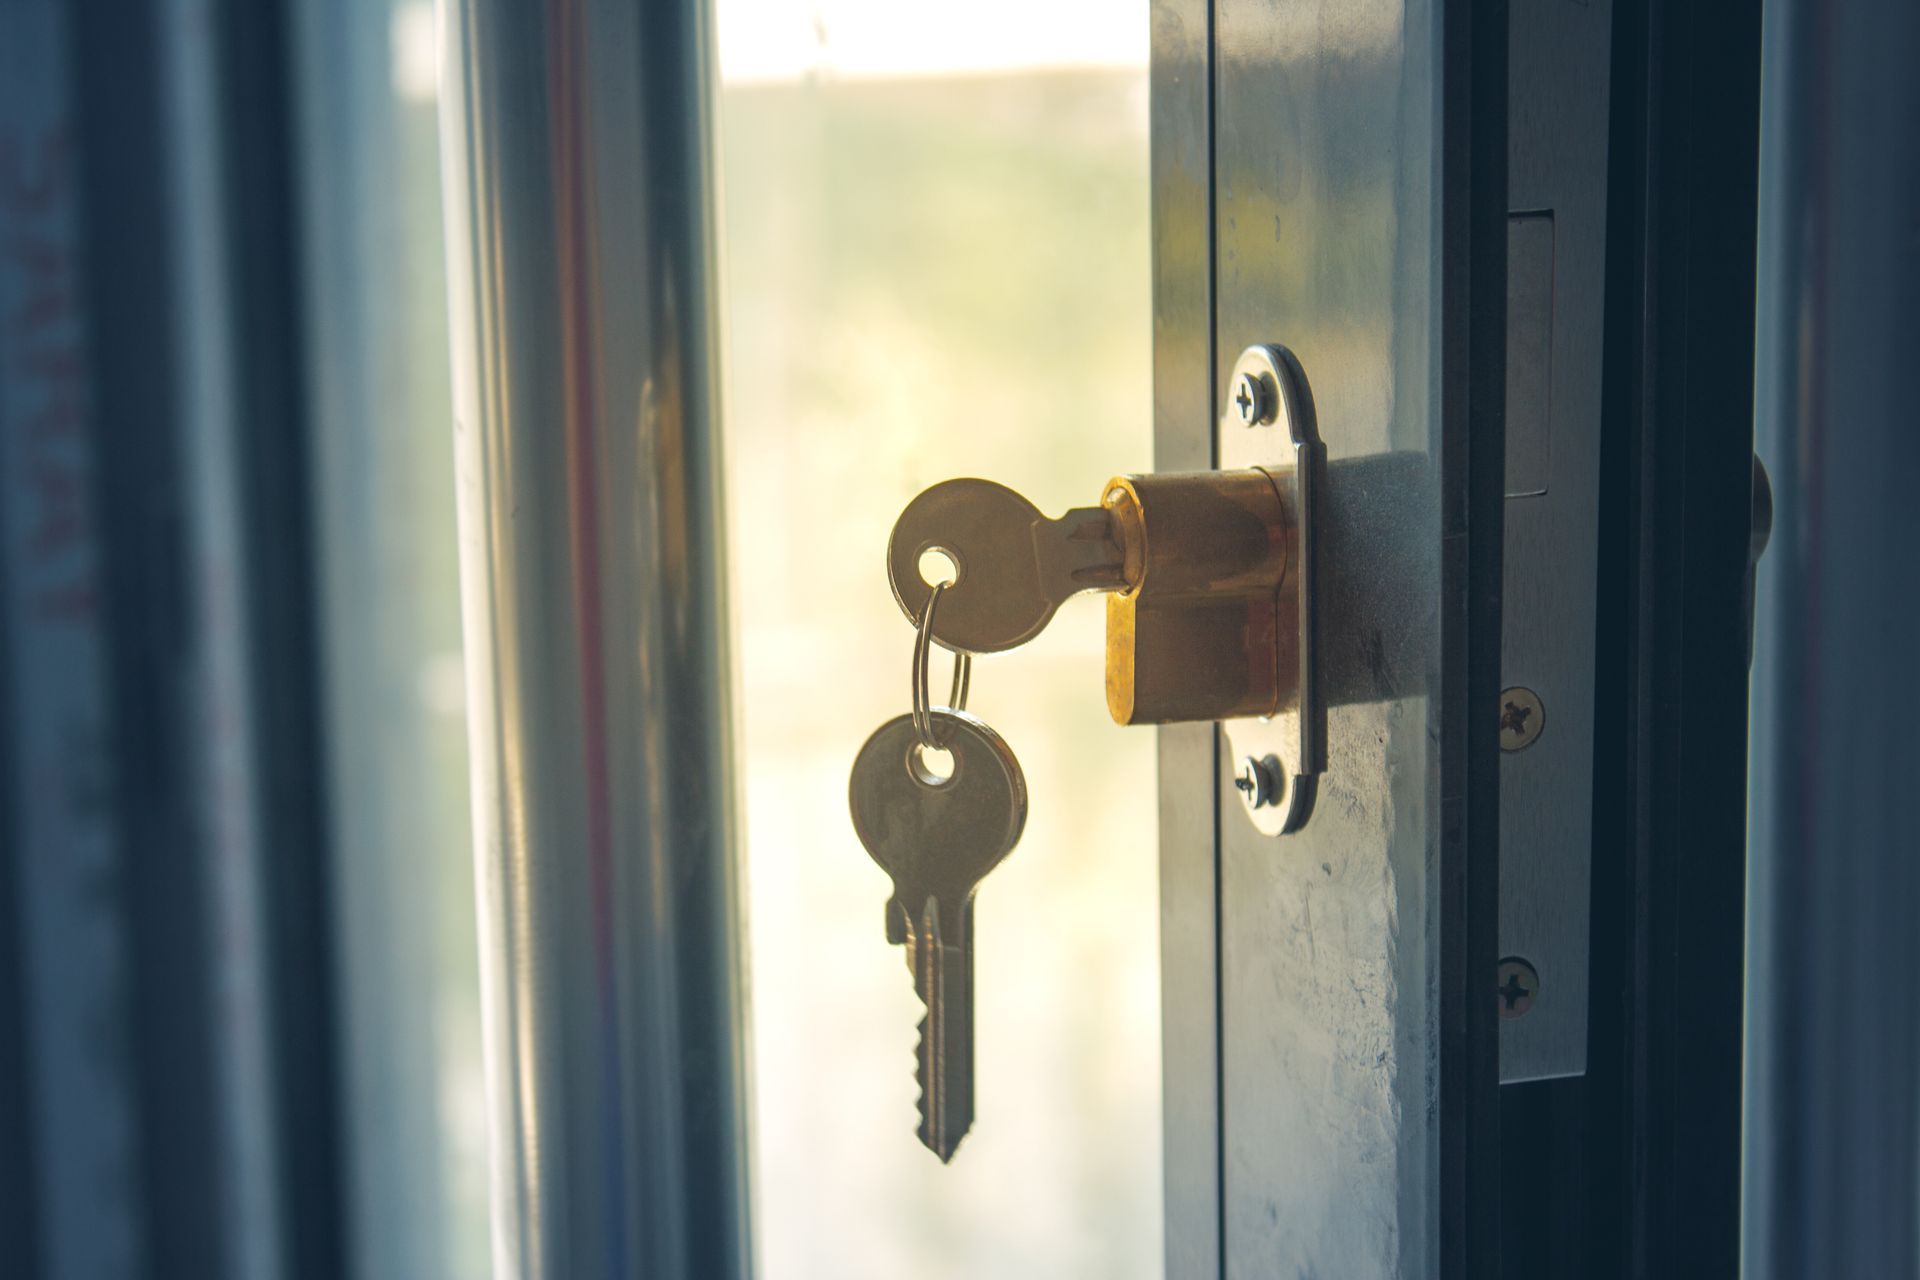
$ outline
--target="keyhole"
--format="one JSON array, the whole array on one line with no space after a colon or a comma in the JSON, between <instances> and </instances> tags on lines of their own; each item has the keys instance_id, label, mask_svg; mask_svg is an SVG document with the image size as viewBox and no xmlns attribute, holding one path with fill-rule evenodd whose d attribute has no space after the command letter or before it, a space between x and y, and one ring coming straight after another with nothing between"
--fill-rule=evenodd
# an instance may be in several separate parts
<instances>
[{"instance_id":1,"label":"keyhole","mask_svg":"<svg viewBox=\"0 0 1920 1280\"><path fill-rule=\"evenodd\" d=\"M917 568L922 578L929 587L942 584L952 586L958 581L959 573L958 559L953 553L942 547L930 546L920 553Z\"/></svg>"}]
</instances>

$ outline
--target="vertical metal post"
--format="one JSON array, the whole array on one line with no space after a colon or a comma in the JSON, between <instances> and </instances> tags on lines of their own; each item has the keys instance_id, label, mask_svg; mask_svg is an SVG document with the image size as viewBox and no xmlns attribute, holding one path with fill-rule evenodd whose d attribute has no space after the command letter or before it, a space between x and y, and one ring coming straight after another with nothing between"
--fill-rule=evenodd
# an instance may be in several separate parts
<instances>
[{"instance_id":1,"label":"vertical metal post","mask_svg":"<svg viewBox=\"0 0 1920 1280\"><path fill-rule=\"evenodd\" d=\"M24 1089L19 1112L0 1097L0 1188L12 1271L43 1276L339 1276L329 830L315 696L306 500L308 424L301 352L280 3L150 0L124 6L0 3L0 548L4 769L0 782L1 935L0 1016L18 1051L0 1055L0 1093Z\"/></svg>"},{"instance_id":2,"label":"vertical metal post","mask_svg":"<svg viewBox=\"0 0 1920 1280\"><path fill-rule=\"evenodd\" d=\"M1223 1275L1220 1050L1218 733L1211 724L1179 724L1158 728L1165 1238L1165 1275L1193 1277ZM1213 233L1212 8L1210 0L1152 0L1151 159L1155 467L1165 473L1214 467Z\"/></svg>"},{"instance_id":3,"label":"vertical metal post","mask_svg":"<svg viewBox=\"0 0 1920 1280\"><path fill-rule=\"evenodd\" d=\"M442 119L463 597L498 1275L720 1277L746 1273L744 1075L736 921L717 470L707 16L698 0L645 4L630 0L451 0L442 11Z\"/></svg>"},{"instance_id":4,"label":"vertical metal post","mask_svg":"<svg viewBox=\"0 0 1920 1280\"><path fill-rule=\"evenodd\" d=\"M1920 814L1911 797L1920 763L1914 724L1920 705L1914 638L1920 626L1913 557L1920 544L1920 437L1914 433L1912 354L1920 337L1920 267L1912 221L1920 184L1911 138L1920 121L1920 88L1912 74L1920 17L1910 6L1802 2L1766 8L1760 207L1757 439L1776 497L1772 536L1759 566L1754 654L1744 1273L1759 1279L1812 1275L1913 1276L1920 1265L1920 1016L1915 974L1920 973Z\"/></svg>"}]
</instances>

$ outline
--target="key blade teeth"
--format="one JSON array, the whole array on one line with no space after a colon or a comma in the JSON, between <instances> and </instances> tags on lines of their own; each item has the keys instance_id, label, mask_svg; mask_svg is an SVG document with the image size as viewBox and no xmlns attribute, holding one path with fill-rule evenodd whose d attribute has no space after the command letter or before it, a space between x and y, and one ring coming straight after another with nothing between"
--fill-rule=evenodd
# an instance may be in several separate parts
<instances>
[{"instance_id":1,"label":"key blade teeth","mask_svg":"<svg viewBox=\"0 0 1920 1280\"><path fill-rule=\"evenodd\" d=\"M973 1122L970 961L963 939L960 946L943 945L937 904L929 899L915 938L915 987L927 1011L920 1022L916 1061L920 1142L947 1164Z\"/></svg>"},{"instance_id":2,"label":"key blade teeth","mask_svg":"<svg viewBox=\"0 0 1920 1280\"><path fill-rule=\"evenodd\" d=\"M943 1083L935 1084L934 1056L937 1048L930 1034L931 1015L920 1020L916 1076L919 1087L916 1103L919 1119L916 1134L923 1145L944 1163L950 1163L961 1141L970 1129L970 1117L961 1117L958 1125L951 1123L953 1116L952 1100Z\"/></svg>"},{"instance_id":3,"label":"key blade teeth","mask_svg":"<svg viewBox=\"0 0 1920 1280\"><path fill-rule=\"evenodd\" d=\"M941 1082L938 1078L938 1046L934 1025L934 1001L925 983L916 982L916 988L928 1010L917 1025L918 1036L915 1055L916 1103L919 1119L916 1132L921 1142L944 1162L949 1161L956 1143L943 1142L942 1121L944 1111ZM919 972L926 967L923 960Z\"/></svg>"}]
</instances>

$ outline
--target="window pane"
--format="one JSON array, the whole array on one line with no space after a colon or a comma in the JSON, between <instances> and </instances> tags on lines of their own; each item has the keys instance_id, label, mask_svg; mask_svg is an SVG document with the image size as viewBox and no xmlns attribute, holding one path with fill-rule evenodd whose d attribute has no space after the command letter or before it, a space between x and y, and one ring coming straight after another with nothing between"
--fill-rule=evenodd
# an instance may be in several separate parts
<instances>
[{"instance_id":1,"label":"window pane","mask_svg":"<svg viewBox=\"0 0 1920 1280\"><path fill-rule=\"evenodd\" d=\"M920 1011L901 954L882 935L888 881L862 850L847 818L847 769L868 733L907 708L911 628L888 592L883 555L894 517L917 491L950 475L984 475L1018 488L1049 514L1095 503L1110 474L1151 469L1146 13L1094 5L791 4L721 0L721 171L731 560L740 648L755 1084L757 1254L767 1277L923 1274L1147 1276L1160 1274L1160 1080L1154 734L1112 725L1103 699L1103 604L1077 599L1029 646L976 663L971 705L1020 755L1032 808L1022 845L983 885L976 907L977 1123L948 1168L917 1144L912 1060Z\"/></svg>"}]
</instances>

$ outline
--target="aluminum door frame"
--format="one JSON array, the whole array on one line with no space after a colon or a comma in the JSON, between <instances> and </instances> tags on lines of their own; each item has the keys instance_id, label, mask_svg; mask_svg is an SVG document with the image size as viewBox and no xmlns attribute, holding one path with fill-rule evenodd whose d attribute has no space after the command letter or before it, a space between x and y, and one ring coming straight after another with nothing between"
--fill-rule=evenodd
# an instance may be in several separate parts
<instances>
[{"instance_id":1,"label":"aluminum door frame","mask_svg":"<svg viewBox=\"0 0 1920 1280\"><path fill-rule=\"evenodd\" d=\"M1493 1006L1497 901L1498 752L1493 717L1471 718L1468 707L1495 707L1498 688L1506 235L1505 6L1426 3L1271 7L1234 0L1157 0L1152 27L1156 466L1167 471L1211 465L1217 388L1241 346L1265 340L1288 343L1305 363L1331 459L1322 652L1375 655L1370 676L1337 696L1329 717L1330 765L1316 817L1304 832L1277 841L1256 835L1223 778L1217 735L1204 726L1163 728L1160 742L1167 1265L1169 1275L1482 1273L1496 1248L1497 1056ZM1362 588L1375 576L1411 586L1414 597L1390 600ZM1366 476L1411 473L1411 484L1373 487Z\"/></svg>"},{"instance_id":2,"label":"aluminum door frame","mask_svg":"<svg viewBox=\"0 0 1920 1280\"><path fill-rule=\"evenodd\" d=\"M1612 0L1596 662L1589 1036L1585 1076L1505 1085L1501 1091L1503 1265L1508 1275L1734 1275L1739 1268L1748 633L1754 546L1753 387L1760 76L1760 5Z\"/></svg>"}]
</instances>

